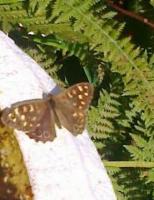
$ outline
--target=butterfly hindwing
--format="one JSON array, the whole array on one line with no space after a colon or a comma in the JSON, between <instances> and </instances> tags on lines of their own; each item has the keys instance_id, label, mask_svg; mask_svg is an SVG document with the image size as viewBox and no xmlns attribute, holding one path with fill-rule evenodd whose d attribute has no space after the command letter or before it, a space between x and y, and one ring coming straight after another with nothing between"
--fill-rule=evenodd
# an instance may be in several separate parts
<instances>
[{"instance_id":1,"label":"butterfly hindwing","mask_svg":"<svg viewBox=\"0 0 154 200\"><path fill-rule=\"evenodd\" d=\"M87 83L79 83L69 88L63 92L57 95L58 96L53 96L53 97L55 104L55 111L58 117L60 122L62 125L63 126L75 135L80 133L84 130L85 126L86 117L86 113L92 98L93 94L93 87L91 84Z\"/></svg>"},{"instance_id":2,"label":"butterfly hindwing","mask_svg":"<svg viewBox=\"0 0 154 200\"><path fill-rule=\"evenodd\" d=\"M35 130L28 132L26 133L28 134L30 138L37 140L35 141L40 141L44 142L51 141L56 137L55 126L53 111L51 110L47 107L46 106L46 111L45 109L44 114L39 122L39 126L36 127Z\"/></svg>"}]
</instances>

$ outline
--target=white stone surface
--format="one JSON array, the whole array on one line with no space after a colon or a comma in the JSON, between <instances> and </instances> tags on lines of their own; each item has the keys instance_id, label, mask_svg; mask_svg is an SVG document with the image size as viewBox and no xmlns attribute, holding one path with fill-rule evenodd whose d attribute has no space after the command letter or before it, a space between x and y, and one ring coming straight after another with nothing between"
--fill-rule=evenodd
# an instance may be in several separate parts
<instances>
[{"instance_id":1,"label":"white stone surface","mask_svg":"<svg viewBox=\"0 0 154 200\"><path fill-rule=\"evenodd\" d=\"M116 198L109 178L96 150L96 149L89 137L86 129L83 134L76 137L74 136L65 129L57 129L57 138L52 142L43 143L41 142L36 142L23 133L18 131L15 132L18 141L21 149L28 172L34 195L34 200L115 200ZM15 45L13 41L2 32L0 32L0 107L3 108L12 104L18 101L42 97L42 92L48 92L55 88L56 86L54 82L39 65Z\"/></svg>"}]
</instances>

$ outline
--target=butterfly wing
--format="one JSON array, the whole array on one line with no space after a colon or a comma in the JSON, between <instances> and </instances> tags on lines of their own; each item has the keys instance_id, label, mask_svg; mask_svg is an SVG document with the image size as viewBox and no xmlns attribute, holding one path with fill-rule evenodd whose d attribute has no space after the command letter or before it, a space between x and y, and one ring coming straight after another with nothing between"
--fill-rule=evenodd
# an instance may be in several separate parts
<instances>
[{"instance_id":1,"label":"butterfly wing","mask_svg":"<svg viewBox=\"0 0 154 200\"><path fill-rule=\"evenodd\" d=\"M93 87L91 84L87 83L80 83L74 85L63 92L55 96L53 96L53 100L55 105L54 108L56 110L54 110L62 126L63 126L67 129L73 134L76 135L82 133L85 127L86 117L86 113L92 98L93 94Z\"/></svg>"},{"instance_id":2,"label":"butterfly wing","mask_svg":"<svg viewBox=\"0 0 154 200\"><path fill-rule=\"evenodd\" d=\"M46 107L46 110L45 110L41 119L39 122L38 126L36 126L35 130L34 130L26 133L28 134L30 138L37 140L35 141L40 141L44 142L51 141L56 137L55 126L53 111L48 107Z\"/></svg>"},{"instance_id":3,"label":"butterfly wing","mask_svg":"<svg viewBox=\"0 0 154 200\"><path fill-rule=\"evenodd\" d=\"M40 99L36 99L32 100L28 100L20 102L14 104L9 108L5 108L2 113L1 118L2 123L7 126L23 131L28 134L31 138L38 140L38 138L43 141L48 140L52 140L54 136L55 138L54 119L53 114L50 108L50 104L46 100ZM37 134L35 136L34 132L35 133Z\"/></svg>"}]
</instances>

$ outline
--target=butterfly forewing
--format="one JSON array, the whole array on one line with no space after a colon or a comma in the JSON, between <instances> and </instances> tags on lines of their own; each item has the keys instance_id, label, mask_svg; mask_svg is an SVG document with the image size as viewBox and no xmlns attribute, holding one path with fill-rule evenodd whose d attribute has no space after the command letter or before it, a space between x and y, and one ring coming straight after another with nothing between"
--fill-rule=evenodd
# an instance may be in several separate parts
<instances>
[{"instance_id":1,"label":"butterfly forewing","mask_svg":"<svg viewBox=\"0 0 154 200\"><path fill-rule=\"evenodd\" d=\"M55 103L55 107L54 108L57 115L62 125L63 126L75 135L81 133L85 127L86 113L87 110L91 101L93 94L93 87L91 84L87 83L79 83L69 88L65 91L61 93L56 96L53 96L53 99Z\"/></svg>"},{"instance_id":2,"label":"butterfly forewing","mask_svg":"<svg viewBox=\"0 0 154 200\"><path fill-rule=\"evenodd\" d=\"M20 102L14 104L9 108L5 108L2 113L1 120L4 125L26 132L31 138L38 139L38 137L44 141L46 140L46 141L52 138L52 133L55 137L54 122L53 116L51 116L50 109L50 104L46 100L40 99L37 99L33 100L28 100ZM45 134L47 138L45 140ZM49 136L49 132L50 130L50 134Z\"/></svg>"},{"instance_id":3,"label":"butterfly forewing","mask_svg":"<svg viewBox=\"0 0 154 200\"><path fill-rule=\"evenodd\" d=\"M9 126L23 131L32 130L34 129L39 122L42 117L43 113L44 115L44 110L47 104L43 103L43 100L38 100L32 101L34 100L26 100L28 101L24 101L13 104L12 105L10 108L7 108L3 110L2 118L1 119L3 123L8 125Z\"/></svg>"}]
</instances>

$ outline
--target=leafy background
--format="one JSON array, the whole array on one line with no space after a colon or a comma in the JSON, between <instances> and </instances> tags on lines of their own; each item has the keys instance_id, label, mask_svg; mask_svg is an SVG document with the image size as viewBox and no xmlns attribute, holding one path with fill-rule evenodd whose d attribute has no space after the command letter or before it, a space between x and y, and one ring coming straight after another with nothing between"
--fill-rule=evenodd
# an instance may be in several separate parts
<instances>
[{"instance_id":1,"label":"leafy background","mask_svg":"<svg viewBox=\"0 0 154 200\"><path fill-rule=\"evenodd\" d=\"M67 87L75 83L83 81L87 81L93 84L95 88L95 92L88 118L88 127L91 137L95 144L112 180L115 191L119 200L154 200L154 99L154 58L153 54L154 46L154 25L153 27L146 24L147 19L153 21L154 1L123 0L114 2L102 0L43 0L0 0L0 23L1 29L9 35L22 49L36 60L51 76L62 87ZM0 200L11 199L12 200L23 199L32 199L31 190L27 174L18 145L11 131L1 125L0 132ZM129 17L126 12L115 11L112 2L125 10L129 11ZM135 19L132 13L143 17L142 20Z\"/></svg>"}]
</instances>

